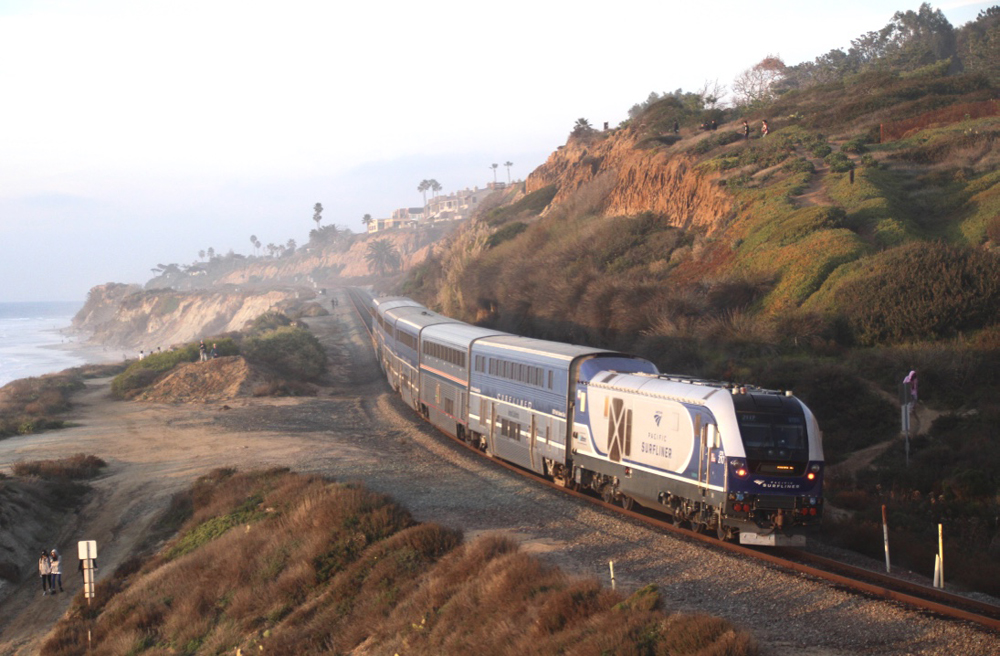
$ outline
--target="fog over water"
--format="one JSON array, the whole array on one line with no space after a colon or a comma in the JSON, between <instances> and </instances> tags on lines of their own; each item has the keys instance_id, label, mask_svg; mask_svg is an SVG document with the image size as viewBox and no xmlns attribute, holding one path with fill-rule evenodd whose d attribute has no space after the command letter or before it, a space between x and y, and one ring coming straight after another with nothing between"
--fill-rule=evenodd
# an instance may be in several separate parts
<instances>
[{"instance_id":1,"label":"fog over water","mask_svg":"<svg viewBox=\"0 0 1000 656\"><path fill-rule=\"evenodd\" d=\"M60 332L69 327L73 316L83 306L82 302L19 302L15 303L0 303L0 387L16 379L42 375L85 364L85 357L63 347L73 344L73 338Z\"/></svg>"}]
</instances>

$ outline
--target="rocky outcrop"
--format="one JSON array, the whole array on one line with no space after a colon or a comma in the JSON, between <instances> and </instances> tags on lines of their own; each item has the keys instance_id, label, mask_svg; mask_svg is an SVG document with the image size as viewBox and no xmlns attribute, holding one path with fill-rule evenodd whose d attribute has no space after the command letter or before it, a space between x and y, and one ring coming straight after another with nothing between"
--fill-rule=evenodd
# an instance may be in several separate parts
<instances>
[{"instance_id":1,"label":"rocky outcrop","mask_svg":"<svg viewBox=\"0 0 1000 656\"><path fill-rule=\"evenodd\" d=\"M666 217L670 224L683 229L697 228L710 234L722 226L723 220L732 212L732 198L718 183L718 176L694 168L695 158L681 151L679 145L670 146L638 147L636 133L629 128L582 138L572 138L527 178L526 189L528 193L555 184L559 190L552 202L552 207L572 201L575 194L585 193L587 187L600 182L602 198L598 208L604 216L627 216L649 211Z\"/></svg>"},{"instance_id":2,"label":"rocky outcrop","mask_svg":"<svg viewBox=\"0 0 1000 656\"><path fill-rule=\"evenodd\" d=\"M110 347L149 351L241 329L250 321L265 313L306 299L311 293L300 290L242 291L234 290L204 291L183 293L170 290L141 291L122 285L102 285L91 290L87 303L74 319L73 328L90 335L90 341Z\"/></svg>"}]
</instances>

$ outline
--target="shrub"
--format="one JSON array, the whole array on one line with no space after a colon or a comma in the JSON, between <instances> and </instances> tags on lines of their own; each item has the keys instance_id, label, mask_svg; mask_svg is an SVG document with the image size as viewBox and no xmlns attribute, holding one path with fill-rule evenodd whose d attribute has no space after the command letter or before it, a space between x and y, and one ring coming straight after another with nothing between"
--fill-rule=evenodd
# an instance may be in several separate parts
<instances>
[{"instance_id":1,"label":"shrub","mask_svg":"<svg viewBox=\"0 0 1000 656\"><path fill-rule=\"evenodd\" d=\"M68 458L53 460L25 461L16 462L12 466L13 473L18 476L35 476L47 480L58 480L63 481L87 479L93 478L107 465L105 461L96 456L80 453Z\"/></svg>"},{"instance_id":2,"label":"shrub","mask_svg":"<svg viewBox=\"0 0 1000 656\"><path fill-rule=\"evenodd\" d=\"M813 157L820 158L824 158L828 156L832 151L831 146L825 142L820 142L813 146L810 151Z\"/></svg>"},{"instance_id":3,"label":"shrub","mask_svg":"<svg viewBox=\"0 0 1000 656\"><path fill-rule=\"evenodd\" d=\"M867 168L876 168L879 166L878 162L872 154L868 153L862 155L861 160L861 165Z\"/></svg>"},{"instance_id":4,"label":"shrub","mask_svg":"<svg viewBox=\"0 0 1000 656\"><path fill-rule=\"evenodd\" d=\"M859 137L846 141L841 147L841 151L846 153L861 154L867 152L864 139Z\"/></svg>"},{"instance_id":5,"label":"shrub","mask_svg":"<svg viewBox=\"0 0 1000 656\"><path fill-rule=\"evenodd\" d=\"M824 158L824 160L829 167L831 172L842 173L850 171L853 167L853 164L848 156L841 152L831 153Z\"/></svg>"},{"instance_id":6,"label":"shrub","mask_svg":"<svg viewBox=\"0 0 1000 656\"><path fill-rule=\"evenodd\" d=\"M995 244L1000 244L1000 216L995 216L987 223L986 230L986 234L988 239Z\"/></svg>"},{"instance_id":7,"label":"shrub","mask_svg":"<svg viewBox=\"0 0 1000 656\"><path fill-rule=\"evenodd\" d=\"M504 225L490 236L486 242L486 248L493 248L502 243L510 240L525 231L528 227L526 223L520 222L512 222Z\"/></svg>"},{"instance_id":8,"label":"shrub","mask_svg":"<svg viewBox=\"0 0 1000 656\"><path fill-rule=\"evenodd\" d=\"M958 331L979 329L998 323L997 307L1000 303L1000 261L993 255L981 251L935 243L913 242L868 258L859 264L860 270L836 292L836 298L858 341L865 345L885 344L938 339L955 335Z\"/></svg>"},{"instance_id":9,"label":"shrub","mask_svg":"<svg viewBox=\"0 0 1000 656\"><path fill-rule=\"evenodd\" d=\"M802 157L798 157L789 160L782 166L783 170L795 173L802 173L802 172L811 174L815 173L815 167L811 161Z\"/></svg>"},{"instance_id":10,"label":"shrub","mask_svg":"<svg viewBox=\"0 0 1000 656\"><path fill-rule=\"evenodd\" d=\"M248 361L263 364L280 374L289 378L309 381L317 379L325 372L327 361L325 350L313 334L302 328L286 326L265 333L249 336L243 343L243 355Z\"/></svg>"},{"instance_id":11,"label":"shrub","mask_svg":"<svg viewBox=\"0 0 1000 656\"><path fill-rule=\"evenodd\" d=\"M293 321L283 313L277 311L273 311L262 314L251 322L247 331L249 334L261 333L277 329L283 327L293 325Z\"/></svg>"},{"instance_id":12,"label":"shrub","mask_svg":"<svg viewBox=\"0 0 1000 656\"><path fill-rule=\"evenodd\" d=\"M549 205L559 189L554 185L549 185L528 194L519 200L509 205L493 209L487 212L482 218L489 226L498 226L515 219L538 215Z\"/></svg>"}]
</instances>

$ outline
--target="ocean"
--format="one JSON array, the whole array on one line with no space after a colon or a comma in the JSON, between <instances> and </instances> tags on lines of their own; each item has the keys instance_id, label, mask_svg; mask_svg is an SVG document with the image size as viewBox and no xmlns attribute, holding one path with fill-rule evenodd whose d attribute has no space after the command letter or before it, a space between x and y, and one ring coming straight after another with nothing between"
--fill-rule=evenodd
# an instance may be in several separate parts
<instances>
[{"instance_id":1,"label":"ocean","mask_svg":"<svg viewBox=\"0 0 1000 656\"><path fill-rule=\"evenodd\" d=\"M61 334L60 330L68 328L74 315L83 306L83 302L0 302L0 387L16 379L51 373L88 363L83 354L70 350L74 340L68 335Z\"/></svg>"}]
</instances>

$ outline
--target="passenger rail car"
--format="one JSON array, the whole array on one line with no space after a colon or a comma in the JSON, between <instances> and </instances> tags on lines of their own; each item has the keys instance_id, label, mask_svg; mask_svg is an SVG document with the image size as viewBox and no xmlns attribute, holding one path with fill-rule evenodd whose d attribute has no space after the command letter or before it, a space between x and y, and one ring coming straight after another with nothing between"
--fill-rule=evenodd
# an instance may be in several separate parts
<instances>
[{"instance_id":1,"label":"passenger rail car","mask_svg":"<svg viewBox=\"0 0 1000 656\"><path fill-rule=\"evenodd\" d=\"M822 516L823 459L820 430L810 410L790 393L660 374L651 362L624 353L523 337L454 321L405 298L383 298L372 301L373 343L389 382L402 398L438 428L492 455L548 477L567 487L591 490L629 509L636 503L664 512L699 529L714 529L721 538L762 545L804 544L804 534L818 526Z\"/></svg>"}]
</instances>

